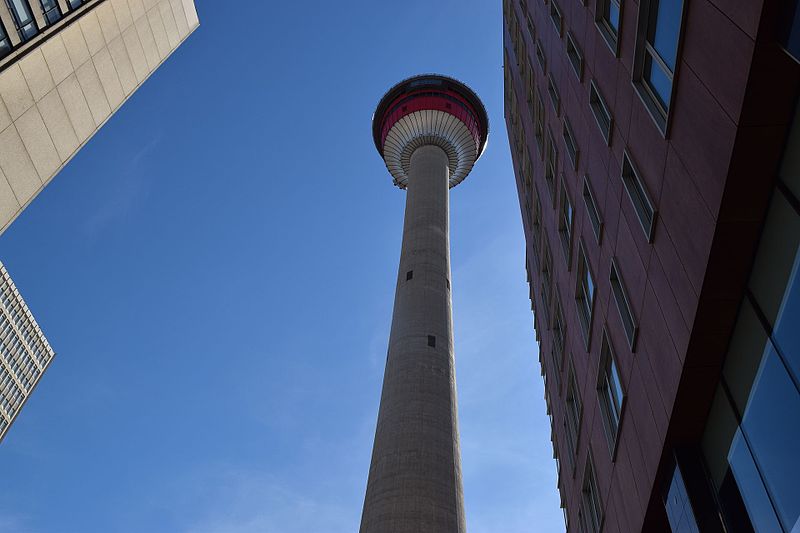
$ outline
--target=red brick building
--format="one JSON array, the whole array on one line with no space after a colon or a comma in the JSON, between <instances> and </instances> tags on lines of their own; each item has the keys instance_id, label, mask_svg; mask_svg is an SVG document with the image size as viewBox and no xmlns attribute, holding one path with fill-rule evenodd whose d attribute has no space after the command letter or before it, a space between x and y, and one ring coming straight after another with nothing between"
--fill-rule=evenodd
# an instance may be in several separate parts
<instances>
[{"instance_id":1,"label":"red brick building","mask_svg":"<svg viewBox=\"0 0 800 533\"><path fill-rule=\"evenodd\" d=\"M525 233L530 292L565 517L568 531L800 531L800 339L800 127L795 108L800 79L797 0L504 0L506 117Z\"/></svg>"}]
</instances>

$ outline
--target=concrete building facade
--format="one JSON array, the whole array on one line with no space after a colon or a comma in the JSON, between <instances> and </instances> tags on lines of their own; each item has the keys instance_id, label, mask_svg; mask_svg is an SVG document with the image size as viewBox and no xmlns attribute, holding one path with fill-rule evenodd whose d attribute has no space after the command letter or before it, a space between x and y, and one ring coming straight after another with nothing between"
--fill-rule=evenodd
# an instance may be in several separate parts
<instances>
[{"instance_id":1,"label":"concrete building facade","mask_svg":"<svg viewBox=\"0 0 800 533\"><path fill-rule=\"evenodd\" d=\"M800 255L800 127L795 109L800 80L800 16L796 1L658 0L507 0L503 2L506 118L526 241L526 266L565 523L568 531L796 531L800 526L800 497L795 487L800 471L796 445L800 436Z\"/></svg>"},{"instance_id":2,"label":"concrete building facade","mask_svg":"<svg viewBox=\"0 0 800 533\"><path fill-rule=\"evenodd\" d=\"M7 0L0 3L0 233L4 230L124 102L183 41L199 24L193 0Z\"/></svg>"},{"instance_id":3,"label":"concrete building facade","mask_svg":"<svg viewBox=\"0 0 800 533\"><path fill-rule=\"evenodd\" d=\"M462 83L440 75L422 75L403 81L388 92L380 102L373 119L373 138L397 186L407 191L401 254L387 358L375 438L360 528L360 533L462 533L466 532L456 401L449 237L449 190L466 178L485 147L488 133L488 117L478 97Z\"/></svg>"},{"instance_id":4,"label":"concrete building facade","mask_svg":"<svg viewBox=\"0 0 800 533\"><path fill-rule=\"evenodd\" d=\"M0 443L44 373L52 361L55 354L31 313L4 266L0 262Z\"/></svg>"}]
</instances>

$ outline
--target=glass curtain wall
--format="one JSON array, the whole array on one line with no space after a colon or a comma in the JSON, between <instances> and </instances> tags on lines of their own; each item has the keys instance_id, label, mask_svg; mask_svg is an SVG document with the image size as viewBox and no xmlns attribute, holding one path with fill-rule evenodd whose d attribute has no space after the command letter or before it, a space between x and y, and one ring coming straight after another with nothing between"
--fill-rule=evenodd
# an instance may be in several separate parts
<instances>
[{"instance_id":1,"label":"glass curtain wall","mask_svg":"<svg viewBox=\"0 0 800 533\"><path fill-rule=\"evenodd\" d=\"M800 492L797 488L800 472L800 318L800 115L796 114L793 128L786 149L779 181L774 192L746 294L742 304L702 443L703 453L717 500L729 530L794 533L800 530Z\"/></svg>"}]
</instances>

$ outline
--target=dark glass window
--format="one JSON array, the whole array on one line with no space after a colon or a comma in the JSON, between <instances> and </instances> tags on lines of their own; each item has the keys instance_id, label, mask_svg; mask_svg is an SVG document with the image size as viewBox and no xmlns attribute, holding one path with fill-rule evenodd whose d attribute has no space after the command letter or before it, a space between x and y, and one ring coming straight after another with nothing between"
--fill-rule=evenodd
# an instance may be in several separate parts
<instances>
[{"instance_id":1,"label":"dark glass window","mask_svg":"<svg viewBox=\"0 0 800 533\"><path fill-rule=\"evenodd\" d=\"M560 115L560 94L557 87L555 82L551 74L548 78L547 90L551 100L551 102L556 113L556 115Z\"/></svg>"},{"instance_id":2,"label":"dark glass window","mask_svg":"<svg viewBox=\"0 0 800 533\"><path fill-rule=\"evenodd\" d=\"M569 445L569 449L571 464L574 464L579 434L581 411L582 410L579 390L576 382L574 370L571 366L570 368L565 399L566 413L566 433Z\"/></svg>"},{"instance_id":3,"label":"dark glass window","mask_svg":"<svg viewBox=\"0 0 800 533\"><path fill-rule=\"evenodd\" d=\"M547 184L553 206L555 208L556 194L556 184L555 180L558 167L558 151L552 133L548 127L547 146L545 165L545 180Z\"/></svg>"},{"instance_id":4,"label":"dark glass window","mask_svg":"<svg viewBox=\"0 0 800 533\"><path fill-rule=\"evenodd\" d=\"M583 56L572 35L569 31L566 38L566 51L572 68L579 80L582 80L583 66Z\"/></svg>"},{"instance_id":5,"label":"dark glass window","mask_svg":"<svg viewBox=\"0 0 800 533\"><path fill-rule=\"evenodd\" d=\"M578 248L577 275L576 299L579 321L587 348L589 344L595 294L595 286L593 278L582 242Z\"/></svg>"},{"instance_id":6,"label":"dark glass window","mask_svg":"<svg viewBox=\"0 0 800 533\"><path fill-rule=\"evenodd\" d=\"M665 503L666 510L669 523L673 532L690 533L700 533L694 513L690 502L685 484L679 467L676 463L673 473Z\"/></svg>"},{"instance_id":7,"label":"dark glass window","mask_svg":"<svg viewBox=\"0 0 800 533\"><path fill-rule=\"evenodd\" d=\"M556 379L556 384L559 389L560 387L563 364L564 352L566 336L564 319L560 301L556 294L553 315L552 340L551 354L553 365L553 374Z\"/></svg>"},{"instance_id":8,"label":"dark glass window","mask_svg":"<svg viewBox=\"0 0 800 533\"><path fill-rule=\"evenodd\" d=\"M539 150L540 157L544 156L544 132L545 110L541 94L537 88L534 98L535 119L534 126L534 134L538 150Z\"/></svg>"},{"instance_id":9,"label":"dark glass window","mask_svg":"<svg viewBox=\"0 0 800 533\"><path fill-rule=\"evenodd\" d=\"M636 214L641 224L642 229L648 241L652 242L654 230L655 210L644 185L630 159L626 151L623 156L623 161L621 175L627 194L633 205Z\"/></svg>"},{"instance_id":10,"label":"dark glass window","mask_svg":"<svg viewBox=\"0 0 800 533\"><path fill-rule=\"evenodd\" d=\"M541 245L542 224L541 207L541 202L537 187L534 188L533 205L533 212L531 234L535 253L534 254L535 259L538 261L538 256Z\"/></svg>"},{"instance_id":11,"label":"dark glass window","mask_svg":"<svg viewBox=\"0 0 800 533\"><path fill-rule=\"evenodd\" d=\"M566 185L562 179L561 196L561 202L558 229L564 255L569 271L571 260L571 251L572 233L574 222L574 213L572 205L567 194Z\"/></svg>"},{"instance_id":12,"label":"dark glass window","mask_svg":"<svg viewBox=\"0 0 800 533\"><path fill-rule=\"evenodd\" d=\"M47 22L51 25L61 19L62 15L60 8L58 4L57 0L40 0L42 11Z\"/></svg>"},{"instance_id":13,"label":"dark glass window","mask_svg":"<svg viewBox=\"0 0 800 533\"><path fill-rule=\"evenodd\" d=\"M606 436L612 456L616 444L624 396L622 385L620 377L608 336L604 332L602 341L600 361L600 373L598 379L597 394L603 421Z\"/></svg>"},{"instance_id":14,"label":"dark glass window","mask_svg":"<svg viewBox=\"0 0 800 533\"><path fill-rule=\"evenodd\" d=\"M582 194L587 209L587 213L594 233L598 243L600 243L602 238L602 232L603 224L599 213L589 181L588 176L584 176Z\"/></svg>"},{"instance_id":15,"label":"dark glass window","mask_svg":"<svg viewBox=\"0 0 800 533\"><path fill-rule=\"evenodd\" d=\"M12 50L12 46L4 27L0 21L0 58L5 56L9 54Z\"/></svg>"},{"instance_id":16,"label":"dark glass window","mask_svg":"<svg viewBox=\"0 0 800 533\"><path fill-rule=\"evenodd\" d=\"M82 5L84 0L68 0L68 2L71 8L74 9Z\"/></svg>"},{"instance_id":17,"label":"dark glass window","mask_svg":"<svg viewBox=\"0 0 800 533\"><path fill-rule=\"evenodd\" d=\"M38 32L38 27L34 19L29 5L27 0L5 0L14 19L17 30L21 40L24 42L35 36Z\"/></svg>"},{"instance_id":18,"label":"dark glass window","mask_svg":"<svg viewBox=\"0 0 800 533\"><path fill-rule=\"evenodd\" d=\"M781 17L781 22L780 41L783 47L794 57L796 61L800 62L800 7L797 0L791 0L785 3L784 11Z\"/></svg>"},{"instance_id":19,"label":"dark glass window","mask_svg":"<svg viewBox=\"0 0 800 533\"><path fill-rule=\"evenodd\" d=\"M565 116L563 125L562 134L564 141L566 150L571 162L572 162L573 169L577 170L578 164L579 149L578 149L574 134L568 119Z\"/></svg>"},{"instance_id":20,"label":"dark glass window","mask_svg":"<svg viewBox=\"0 0 800 533\"><path fill-rule=\"evenodd\" d=\"M667 115L670 107L674 74L675 72L683 6L683 0L650 0L642 2L639 12L639 25L644 28L637 41L635 71L636 86L659 127L665 132Z\"/></svg>"},{"instance_id":21,"label":"dark glass window","mask_svg":"<svg viewBox=\"0 0 800 533\"><path fill-rule=\"evenodd\" d=\"M638 331L638 327L632 313L630 306L628 297L615 260L612 259L610 277L612 291L619 313L625 333L632 351L635 351L635 344Z\"/></svg>"},{"instance_id":22,"label":"dark glass window","mask_svg":"<svg viewBox=\"0 0 800 533\"><path fill-rule=\"evenodd\" d=\"M550 17L559 36L562 34L563 26L563 19L561 10L556 1L557 0L552 0L550 4Z\"/></svg>"},{"instance_id":23,"label":"dark glass window","mask_svg":"<svg viewBox=\"0 0 800 533\"><path fill-rule=\"evenodd\" d=\"M541 297L543 305L542 310L545 323L549 325L549 315L551 294L552 282L552 255L548 238L545 236L542 240L541 284L542 290Z\"/></svg>"},{"instance_id":24,"label":"dark glass window","mask_svg":"<svg viewBox=\"0 0 800 533\"><path fill-rule=\"evenodd\" d=\"M596 20L598 28L609 46L616 56L621 16L621 0L597 0Z\"/></svg>"},{"instance_id":25,"label":"dark glass window","mask_svg":"<svg viewBox=\"0 0 800 533\"><path fill-rule=\"evenodd\" d=\"M546 58L541 44L537 39L536 48L536 54L537 60L540 64L541 68L546 72Z\"/></svg>"},{"instance_id":26,"label":"dark glass window","mask_svg":"<svg viewBox=\"0 0 800 533\"><path fill-rule=\"evenodd\" d=\"M605 101L599 92L593 80L590 82L590 107L595 118L601 133L607 145L611 143L611 133L613 122L609 109Z\"/></svg>"},{"instance_id":27,"label":"dark glass window","mask_svg":"<svg viewBox=\"0 0 800 533\"><path fill-rule=\"evenodd\" d=\"M599 533L601 530L603 518L602 508L594 474L594 470L590 454L587 459L582 490L582 497L579 515L582 531L588 533Z\"/></svg>"}]
</instances>

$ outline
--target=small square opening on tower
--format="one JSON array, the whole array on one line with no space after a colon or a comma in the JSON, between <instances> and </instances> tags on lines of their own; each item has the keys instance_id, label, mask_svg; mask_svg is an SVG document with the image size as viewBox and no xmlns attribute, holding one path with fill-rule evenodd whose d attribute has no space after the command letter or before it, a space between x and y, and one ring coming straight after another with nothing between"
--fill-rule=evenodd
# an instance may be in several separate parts
<instances>
[{"instance_id":1,"label":"small square opening on tower","mask_svg":"<svg viewBox=\"0 0 800 533\"><path fill-rule=\"evenodd\" d=\"M406 279L407 281L412 279L413 277L413 270L411 270L406 273Z\"/></svg>"},{"instance_id":2,"label":"small square opening on tower","mask_svg":"<svg viewBox=\"0 0 800 533\"><path fill-rule=\"evenodd\" d=\"M431 347L435 347L436 345L436 337L432 335L428 335L428 346Z\"/></svg>"}]
</instances>

